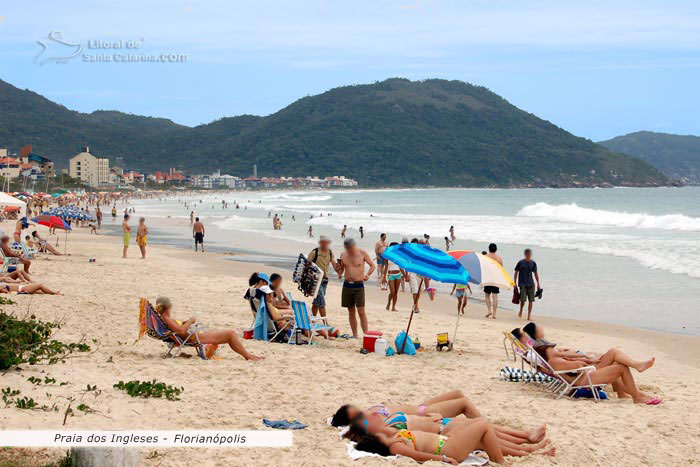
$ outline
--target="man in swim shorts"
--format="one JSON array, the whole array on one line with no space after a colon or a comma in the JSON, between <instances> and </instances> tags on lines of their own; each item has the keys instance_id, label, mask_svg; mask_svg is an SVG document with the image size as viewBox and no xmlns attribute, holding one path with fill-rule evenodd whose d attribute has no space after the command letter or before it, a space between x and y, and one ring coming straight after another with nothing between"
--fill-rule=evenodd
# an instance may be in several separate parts
<instances>
[{"instance_id":1,"label":"man in swim shorts","mask_svg":"<svg viewBox=\"0 0 700 467\"><path fill-rule=\"evenodd\" d=\"M129 215L124 213L124 219L122 223L123 237L123 258L127 258L127 251L129 246L131 229L128 223L129 219Z\"/></svg>"},{"instance_id":2,"label":"man in swim shorts","mask_svg":"<svg viewBox=\"0 0 700 467\"><path fill-rule=\"evenodd\" d=\"M145 218L141 217L139 221L137 232L137 236L136 240L139 247L142 255L141 259L145 259L146 255L146 249L147 241L148 229L145 224Z\"/></svg>"},{"instance_id":3,"label":"man in swim shorts","mask_svg":"<svg viewBox=\"0 0 700 467\"><path fill-rule=\"evenodd\" d=\"M520 295L520 305L518 317L522 317L523 309L526 301L528 301L528 313L527 320L531 322L531 315L535 298L535 279L536 281L537 289L540 289L540 279L538 273L536 262L532 258L532 252L529 248L524 250L524 259L522 259L515 265L515 270L514 281L518 284Z\"/></svg>"},{"instance_id":4,"label":"man in swim shorts","mask_svg":"<svg viewBox=\"0 0 700 467\"><path fill-rule=\"evenodd\" d=\"M483 290L485 295L485 300L487 308L487 313L486 318L490 317L496 320L496 316L498 305L498 295L500 291L499 287L493 286L485 286ZM502 258L496 253L497 249L497 245L494 243L490 243L488 249L486 256L492 259L503 267Z\"/></svg>"},{"instance_id":5,"label":"man in swim shorts","mask_svg":"<svg viewBox=\"0 0 700 467\"><path fill-rule=\"evenodd\" d=\"M382 255L388 246L388 242L386 240L386 234L382 233L379 240L375 243L375 255L377 262L377 276L378 278L377 285L381 286L385 273L386 262Z\"/></svg>"},{"instance_id":6,"label":"man in swim shorts","mask_svg":"<svg viewBox=\"0 0 700 467\"><path fill-rule=\"evenodd\" d=\"M338 274L339 278L345 276L345 280L343 286L341 300L341 306L348 309L350 324L354 338L358 338L357 329L357 321L356 312L359 314L361 327L365 334L368 330L368 325L365 310L365 295L364 284L369 278L376 268L369 255L365 250L358 247L352 238L345 238L344 245L345 250L341 256L339 261ZM369 265L369 270L365 273L365 265Z\"/></svg>"},{"instance_id":7,"label":"man in swim shorts","mask_svg":"<svg viewBox=\"0 0 700 467\"><path fill-rule=\"evenodd\" d=\"M204 252L204 245L203 240L204 242L205 229L203 224L197 216L195 222L193 226L193 235L195 243L195 251L198 251L198 244L201 244L201 251Z\"/></svg>"}]
</instances>

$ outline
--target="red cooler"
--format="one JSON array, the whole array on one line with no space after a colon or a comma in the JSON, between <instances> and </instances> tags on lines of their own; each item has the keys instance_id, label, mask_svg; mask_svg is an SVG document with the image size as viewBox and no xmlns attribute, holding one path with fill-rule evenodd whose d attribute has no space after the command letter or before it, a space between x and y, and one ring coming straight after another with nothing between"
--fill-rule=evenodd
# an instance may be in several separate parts
<instances>
[{"instance_id":1,"label":"red cooler","mask_svg":"<svg viewBox=\"0 0 700 467\"><path fill-rule=\"evenodd\" d=\"M382 332L378 331L367 331L363 337L363 348L370 352L375 352L375 343L378 338L382 336Z\"/></svg>"}]
</instances>

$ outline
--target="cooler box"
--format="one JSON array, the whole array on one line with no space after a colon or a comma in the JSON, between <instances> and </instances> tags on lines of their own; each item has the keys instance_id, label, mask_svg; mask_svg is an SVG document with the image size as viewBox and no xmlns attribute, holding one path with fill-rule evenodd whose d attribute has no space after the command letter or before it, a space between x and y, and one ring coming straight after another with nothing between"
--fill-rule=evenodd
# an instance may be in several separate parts
<instances>
[{"instance_id":1,"label":"cooler box","mask_svg":"<svg viewBox=\"0 0 700 467\"><path fill-rule=\"evenodd\" d=\"M375 345L376 339L382 336L382 332L378 331L367 331L363 337L363 348L370 352L375 352Z\"/></svg>"}]
</instances>

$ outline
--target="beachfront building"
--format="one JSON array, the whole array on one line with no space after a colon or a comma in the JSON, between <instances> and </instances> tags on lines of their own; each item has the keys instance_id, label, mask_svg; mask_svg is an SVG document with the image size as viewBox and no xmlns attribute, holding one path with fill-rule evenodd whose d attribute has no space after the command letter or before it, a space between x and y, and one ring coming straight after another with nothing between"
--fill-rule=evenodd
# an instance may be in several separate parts
<instances>
[{"instance_id":1,"label":"beachfront building","mask_svg":"<svg viewBox=\"0 0 700 467\"><path fill-rule=\"evenodd\" d=\"M343 176L335 176L331 177L326 177L325 179L328 187L356 187L358 184L358 182L352 179L347 178Z\"/></svg>"},{"instance_id":2,"label":"beachfront building","mask_svg":"<svg viewBox=\"0 0 700 467\"><path fill-rule=\"evenodd\" d=\"M109 159L105 158L99 158L91 154L88 146L84 146L81 152L70 159L69 166L69 174L72 178L76 178L96 189L101 184L106 184L110 183L110 176Z\"/></svg>"},{"instance_id":3,"label":"beachfront building","mask_svg":"<svg viewBox=\"0 0 700 467\"><path fill-rule=\"evenodd\" d=\"M13 157L7 156L5 151L5 156L0 158L0 176L6 179L12 179L16 178L20 176L21 168L21 161Z\"/></svg>"},{"instance_id":4,"label":"beachfront building","mask_svg":"<svg viewBox=\"0 0 700 467\"><path fill-rule=\"evenodd\" d=\"M34 152L31 144L23 146L20 150L20 159L23 165L23 172L30 169L32 178L53 178L55 175L55 165L53 161Z\"/></svg>"}]
</instances>

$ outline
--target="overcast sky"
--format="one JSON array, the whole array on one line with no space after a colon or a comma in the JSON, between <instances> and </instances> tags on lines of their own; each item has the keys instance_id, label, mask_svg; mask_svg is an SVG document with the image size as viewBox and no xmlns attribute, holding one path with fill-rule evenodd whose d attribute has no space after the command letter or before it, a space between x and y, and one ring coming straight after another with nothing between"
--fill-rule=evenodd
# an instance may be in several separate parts
<instances>
[{"instance_id":1,"label":"overcast sky","mask_svg":"<svg viewBox=\"0 0 700 467\"><path fill-rule=\"evenodd\" d=\"M39 93L67 107L84 112L105 109L169 118L181 124L196 125L226 116L273 113L299 98L347 84L367 83L392 77L457 79L488 87L514 104L581 136L599 140L638 130L700 135L700 0L632 1L457 0L349 1L124 0L116 1L36 1L4 2L0 9L0 79ZM162 53L187 55L179 63L94 63L86 59L126 54L159 57ZM90 49L91 41L120 41L131 49ZM56 59L77 52L81 53L58 64Z\"/></svg>"}]
</instances>

